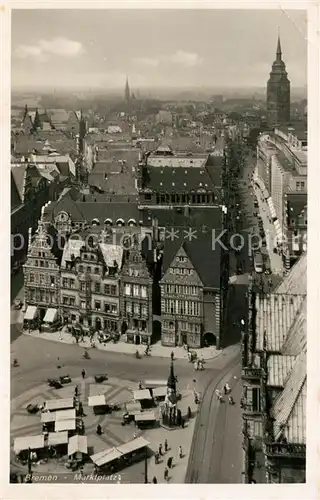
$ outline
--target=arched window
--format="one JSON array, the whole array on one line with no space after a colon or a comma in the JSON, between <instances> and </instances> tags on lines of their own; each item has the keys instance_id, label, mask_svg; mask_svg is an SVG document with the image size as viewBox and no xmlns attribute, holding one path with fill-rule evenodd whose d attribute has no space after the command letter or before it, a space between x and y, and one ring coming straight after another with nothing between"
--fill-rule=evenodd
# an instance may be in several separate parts
<instances>
[{"instance_id":1,"label":"arched window","mask_svg":"<svg viewBox=\"0 0 320 500\"><path fill-rule=\"evenodd\" d=\"M119 226L123 226L125 225L125 221L121 218L119 218L118 220L117 218L116 225Z\"/></svg>"},{"instance_id":2,"label":"arched window","mask_svg":"<svg viewBox=\"0 0 320 500\"><path fill-rule=\"evenodd\" d=\"M104 221L104 224L107 226L112 226L113 224L113 223L112 219L108 218Z\"/></svg>"},{"instance_id":3,"label":"arched window","mask_svg":"<svg viewBox=\"0 0 320 500\"><path fill-rule=\"evenodd\" d=\"M128 225L131 226L136 226L137 224L135 220L136 219L130 218L128 221Z\"/></svg>"},{"instance_id":4,"label":"arched window","mask_svg":"<svg viewBox=\"0 0 320 500\"><path fill-rule=\"evenodd\" d=\"M95 218L92 220L92 225L97 226L95 225L100 225L99 219Z\"/></svg>"}]
</instances>

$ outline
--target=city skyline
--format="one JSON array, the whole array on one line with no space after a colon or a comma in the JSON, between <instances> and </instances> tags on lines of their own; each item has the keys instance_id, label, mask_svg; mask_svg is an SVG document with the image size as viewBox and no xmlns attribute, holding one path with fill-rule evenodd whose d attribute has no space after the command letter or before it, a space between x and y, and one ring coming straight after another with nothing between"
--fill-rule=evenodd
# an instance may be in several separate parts
<instances>
[{"instance_id":1,"label":"city skyline","mask_svg":"<svg viewBox=\"0 0 320 500\"><path fill-rule=\"evenodd\" d=\"M192 88L261 88L265 86L275 57L278 32L279 28L284 59L292 87L301 88L306 86L306 67L307 55L306 32L306 11L255 10L120 10L55 10L15 10L12 14L12 90L28 90L34 88L65 90L74 88L100 90L111 90L124 88L125 80L128 74L131 90L169 87Z\"/></svg>"}]
</instances>

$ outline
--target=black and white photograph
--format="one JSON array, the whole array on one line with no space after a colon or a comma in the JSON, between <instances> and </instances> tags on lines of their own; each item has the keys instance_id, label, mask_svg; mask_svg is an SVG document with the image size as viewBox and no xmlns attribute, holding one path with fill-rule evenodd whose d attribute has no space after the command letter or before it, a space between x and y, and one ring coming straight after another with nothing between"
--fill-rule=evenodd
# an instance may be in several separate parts
<instances>
[{"instance_id":1,"label":"black and white photograph","mask_svg":"<svg viewBox=\"0 0 320 500\"><path fill-rule=\"evenodd\" d=\"M256 8L182 8L98 8L77 8L11 8L10 205L10 348L10 458L8 482L49 485L150 485L147 496L153 497L153 485L266 485L306 483L307 427L307 245L308 223L308 14L307 9Z\"/></svg>"}]
</instances>

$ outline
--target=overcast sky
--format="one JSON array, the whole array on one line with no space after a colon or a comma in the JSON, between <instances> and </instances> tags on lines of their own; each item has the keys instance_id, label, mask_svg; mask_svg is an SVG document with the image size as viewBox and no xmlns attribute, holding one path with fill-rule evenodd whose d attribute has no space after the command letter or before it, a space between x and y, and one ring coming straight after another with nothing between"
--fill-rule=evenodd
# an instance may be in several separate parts
<instances>
[{"instance_id":1,"label":"overcast sky","mask_svg":"<svg viewBox=\"0 0 320 500\"><path fill-rule=\"evenodd\" d=\"M272 63L275 57L278 28L280 28L283 56L293 88L306 85L306 66L307 52L306 33L307 25L305 11L255 10L69 10L12 10L12 88L34 87L63 88L81 87L86 88L123 88L127 74L132 88L157 87L264 87L268 78Z\"/></svg>"}]
</instances>

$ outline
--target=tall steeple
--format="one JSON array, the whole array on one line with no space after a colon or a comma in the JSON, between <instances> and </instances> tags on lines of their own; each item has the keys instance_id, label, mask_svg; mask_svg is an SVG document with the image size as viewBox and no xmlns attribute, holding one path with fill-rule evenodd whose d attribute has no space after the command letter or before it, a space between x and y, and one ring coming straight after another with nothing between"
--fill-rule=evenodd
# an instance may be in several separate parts
<instances>
[{"instance_id":1,"label":"tall steeple","mask_svg":"<svg viewBox=\"0 0 320 500\"><path fill-rule=\"evenodd\" d=\"M282 55L280 39L280 34L278 30L278 39L277 46L276 59L277 61L281 61Z\"/></svg>"},{"instance_id":2,"label":"tall steeple","mask_svg":"<svg viewBox=\"0 0 320 500\"><path fill-rule=\"evenodd\" d=\"M270 77L267 84L267 105L268 119L270 126L273 126L288 123L290 120L290 82L287 75L286 66L282 58L282 52L279 31L278 34L276 54L276 58L272 65L272 69L270 73Z\"/></svg>"},{"instance_id":3,"label":"tall steeple","mask_svg":"<svg viewBox=\"0 0 320 500\"><path fill-rule=\"evenodd\" d=\"M126 78L125 93L125 101L130 101L130 91L128 79L128 75Z\"/></svg>"}]
</instances>

